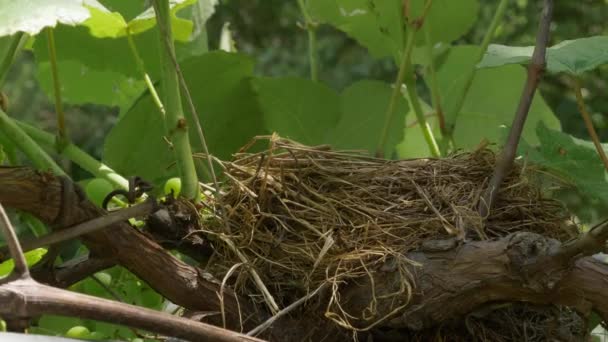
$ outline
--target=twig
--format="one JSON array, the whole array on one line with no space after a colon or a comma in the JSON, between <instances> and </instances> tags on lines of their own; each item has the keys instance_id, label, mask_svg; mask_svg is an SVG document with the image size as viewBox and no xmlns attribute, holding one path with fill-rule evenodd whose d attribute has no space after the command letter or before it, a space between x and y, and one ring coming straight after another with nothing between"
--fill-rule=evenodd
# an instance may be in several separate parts
<instances>
[{"instance_id":1,"label":"twig","mask_svg":"<svg viewBox=\"0 0 608 342\"><path fill-rule=\"evenodd\" d=\"M137 217L147 215L156 209L157 205L152 198L143 203L132 207L111 212L107 215L96 218L66 229L58 230L37 239L30 240L23 242L22 247L24 251L29 251L38 248L73 239L83 235L88 234L133 217ZM4 248L0 248L0 254L4 254Z\"/></svg>"},{"instance_id":2,"label":"twig","mask_svg":"<svg viewBox=\"0 0 608 342\"><path fill-rule=\"evenodd\" d=\"M269 327L276 321L280 318L288 314L295 309L313 297L319 292L327 287L329 283L324 283L314 291L299 299L283 309L255 328L247 332L247 336L255 336L259 334L265 330Z\"/></svg>"},{"instance_id":3,"label":"twig","mask_svg":"<svg viewBox=\"0 0 608 342\"><path fill-rule=\"evenodd\" d=\"M30 278L30 276L26 260L21 247L18 240L14 229L1 203L0 205L0 228L5 239L7 243L10 254L14 261L14 273L20 278Z\"/></svg>"},{"instance_id":4,"label":"twig","mask_svg":"<svg viewBox=\"0 0 608 342\"><path fill-rule=\"evenodd\" d=\"M546 48L548 43L553 4L553 0L544 0L544 4L539 25L539 29L531 62L528 66L527 80L510 130L507 142L504 147L501 154L497 160L493 175L480 201L478 208L478 212L482 218L487 217L492 208L498 193L501 183L511 169L516 153L518 145L529 110L538 84L545 68L545 62Z\"/></svg>"},{"instance_id":5,"label":"twig","mask_svg":"<svg viewBox=\"0 0 608 342\"><path fill-rule=\"evenodd\" d=\"M587 130L596 149L598 154L608 172L608 159L597 134L590 116L586 108L582 93L580 81L577 77L574 80L574 88L577 101L578 108L581 115L584 121Z\"/></svg>"},{"instance_id":6,"label":"twig","mask_svg":"<svg viewBox=\"0 0 608 342\"><path fill-rule=\"evenodd\" d=\"M165 335L195 341L223 341L227 342L246 341L263 341L258 339L211 325L144 308L55 288L40 284L28 278L15 280L0 286L0 298L6 300L4 305L0 306L0 316L9 319L19 319L46 314L53 314L67 316L73 316L124 325Z\"/></svg>"},{"instance_id":7,"label":"twig","mask_svg":"<svg viewBox=\"0 0 608 342\"><path fill-rule=\"evenodd\" d=\"M561 263L570 263L574 257L579 257L592 255L606 250L606 241L608 238L608 219L606 219L590 229L590 230L575 240L563 244L557 252L557 255Z\"/></svg>"}]
</instances>

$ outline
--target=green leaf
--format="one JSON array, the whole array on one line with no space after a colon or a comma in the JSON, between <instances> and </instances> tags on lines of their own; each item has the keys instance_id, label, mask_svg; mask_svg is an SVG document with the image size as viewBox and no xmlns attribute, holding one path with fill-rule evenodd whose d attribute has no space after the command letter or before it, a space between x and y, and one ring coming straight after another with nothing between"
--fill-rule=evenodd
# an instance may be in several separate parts
<instances>
[{"instance_id":1,"label":"green leaf","mask_svg":"<svg viewBox=\"0 0 608 342\"><path fill-rule=\"evenodd\" d=\"M50 332L54 332L59 335L61 335L72 327L78 325L83 325L83 320L78 318L58 316L52 315L42 315L38 322L37 328L43 328L47 335Z\"/></svg>"},{"instance_id":2,"label":"green leaf","mask_svg":"<svg viewBox=\"0 0 608 342\"><path fill-rule=\"evenodd\" d=\"M47 248L37 248L24 254L28 266L31 266L39 262L42 258L47 252ZM8 275L14 268L14 259L10 259L5 261L0 264L0 277Z\"/></svg>"},{"instance_id":3,"label":"green leaf","mask_svg":"<svg viewBox=\"0 0 608 342\"><path fill-rule=\"evenodd\" d=\"M25 0L0 0L0 11L3 19L0 24L0 36L4 36L11 35L18 32L24 32L34 36L46 27L54 27L59 23L70 25L77 25L82 23L91 16L88 8L92 7L97 8L102 8L104 7L95 0Z\"/></svg>"},{"instance_id":4,"label":"green leaf","mask_svg":"<svg viewBox=\"0 0 608 342\"><path fill-rule=\"evenodd\" d=\"M368 80L364 80L353 84L344 90L340 95L341 115L337 125L330 136L330 142L335 148L344 149L357 149L366 150L371 154L376 152L377 146L384 123L386 112L392 93L392 88L384 82ZM397 144L402 141L405 123L405 116L408 110L408 103L400 96L392 120L389 126L387 145L384 151L385 156L391 156Z\"/></svg>"},{"instance_id":5,"label":"green leaf","mask_svg":"<svg viewBox=\"0 0 608 342\"><path fill-rule=\"evenodd\" d=\"M387 56L396 57L403 47L404 36L401 13L401 0L308 0L309 11L314 19L334 26L356 40L362 45L366 47L375 58L379 58Z\"/></svg>"},{"instance_id":6,"label":"green leaf","mask_svg":"<svg viewBox=\"0 0 608 342\"><path fill-rule=\"evenodd\" d=\"M257 78L252 81L254 89L257 94L259 103L264 115L267 130L275 132L284 137L293 139L305 144L314 145L328 142L328 134L337 124L340 112L340 101L338 95L331 89L323 84L300 78Z\"/></svg>"},{"instance_id":7,"label":"green leaf","mask_svg":"<svg viewBox=\"0 0 608 342\"><path fill-rule=\"evenodd\" d=\"M145 83L135 78L116 72L108 70L102 71L92 69L80 62L75 60L63 60L58 63L58 69L60 71L62 99L67 103L76 104L84 104L89 103L102 104L124 108L132 103L134 98L138 96L145 87ZM41 87L48 95L53 93L53 84L50 62L38 62L37 75Z\"/></svg>"},{"instance_id":8,"label":"green leaf","mask_svg":"<svg viewBox=\"0 0 608 342\"><path fill-rule=\"evenodd\" d=\"M540 140L540 146L532 147L530 143L522 143L520 150L521 154L526 154L530 161L540 165L558 175L564 180L576 186L579 191L588 198L601 201L608 205L608 184L606 172L592 143L575 138L570 135L550 129L541 123L537 127L537 133ZM604 143L603 148L608 152L608 145Z\"/></svg>"},{"instance_id":9,"label":"green leaf","mask_svg":"<svg viewBox=\"0 0 608 342\"><path fill-rule=\"evenodd\" d=\"M499 142L501 138L501 127L510 126L517 107L526 78L525 69L517 65L509 65L498 68L478 70L464 104L455 124L454 137L457 148L474 148L484 139L493 142ZM444 112L450 113L456 102L465 81L465 74L461 71L473 66L478 47L470 46L459 46L451 49L437 73L437 79L442 96ZM523 133L523 137L532 143L537 143L535 128L539 121L543 121L550 128L560 129L560 124L540 94L536 94L532 103Z\"/></svg>"},{"instance_id":10,"label":"green leaf","mask_svg":"<svg viewBox=\"0 0 608 342\"><path fill-rule=\"evenodd\" d=\"M184 61L181 66L203 126L210 152L215 156L226 159L250 140L253 136L266 133L263 127L263 120L248 79L252 77L254 62L247 56L240 54L233 54L217 51ZM107 137L104 147L104 161L122 175L138 175L160 186L168 178L175 177L178 173L172 164L175 159L169 144L163 138L165 131L163 121L149 94L144 94L115 126ZM192 120L188 117L190 136L194 152L201 152L199 141ZM184 103L184 110L188 110L189 106Z\"/></svg>"},{"instance_id":11,"label":"green leaf","mask_svg":"<svg viewBox=\"0 0 608 342\"><path fill-rule=\"evenodd\" d=\"M180 18L175 14L182 9L195 3L197 0L170 0L171 12L171 23L174 39L181 41L187 41L190 37L193 25L191 21ZM137 34L146 31L155 26L156 20L153 8L151 7L128 23L129 30L133 34Z\"/></svg>"},{"instance_id":12,"label":"green leaf","mask_svg":"<svg viewBox=\"0 0 608 342\"><path fill-rule=\"evenodd\" d=\"M595 37L582 38L574 40L567 40L547 49L547 70L552 73L564 72L575 75L580 75L585 72L596 68L601 65L608 63L608 36L593 36ZM521 47L516 47L491 44L481 62L476 66L479 68L488 68L500 66L508 64L526 64L530 61L535 46Z\"/></svg>"},{"instance_id":13,"label":"green leaf","mask_svg":"<svg viewBox=\"0 0 608 342\"><path fill-rule=\"evenodd\" d=\"M431 7L425 20L424 25L430 25L431 43L433 45L438 42L443 42L448 43L458 39L464 35L471 29L478 18L479 4L479 0L433 0ZM411 0L411 17L418 18L422 13L425 5L428 0ZM426 44L425 36L422 31L418 34L417 41L417 45L422 45Z\"/></svg>"},{"instance_id":14,"label":"green leaf","mask_svg":"<svg viewBox=\"0 0 608 342\"><path fill-rule=\"evenodd\" d=\"M86 27L71 27L61 26L55 29L59 73L62 86L62 95L65 102L74 104L93 103L124 107L131 104L136 95L140 94L144 86L142 77L138 71L126 38L94 38ZM160 50L156 30L149 30L132 37L144 64L147 72L153 80L158 79L160 72ZM38 80L49 97L53 96L52 80L48 52L46 35L41 35L36 40L33 47L38 67ZM194 43L183 43L175 42L179 61L202 52L188 47Z\"/></svg>"}]
</instances>

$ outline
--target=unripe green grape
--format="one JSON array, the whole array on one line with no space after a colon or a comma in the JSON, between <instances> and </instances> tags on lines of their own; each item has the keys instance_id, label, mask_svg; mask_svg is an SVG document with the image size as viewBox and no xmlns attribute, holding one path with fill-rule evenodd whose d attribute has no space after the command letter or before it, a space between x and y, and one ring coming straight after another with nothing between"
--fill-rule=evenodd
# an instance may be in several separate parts
<instances>
[{"instance_id":1,"label":"unripe green grape","mask_svg":"<svg viewBox=\"0 0 608 342\"><path fill-rule=\"evenodd\" d=\"M68 330L65 334L66 337L82 339L90 338L89 337L91 334L90 330L87 328L83 326L74 326Z\"/></svg>"},{"instance_id":2,"label":"unripe green grape","mask_svg":"<svg viewBox=\"0 0 608 342\"><path fill-rule=\"evenodd\" d=\"M111 286L112 278L113 277L109 274L105 272L99 272L95 274L95 277L102 283L107 286Z\"/></svg>"},{"instance_id":3,"label":"unripe green grape","mask_svg":"<svg viewBox=\"0 0 608 342\"><path fill-rule=\"evenodd\" d=\"M100 178L95 178L86 184L85 191L89 199L98 206L101 207L104 199L108 194L114 190L112 184L108 181L104 179Z\"/></svg>"},{"instance_id":4,"label":"unripe green grape","mask_svg":"<svg viewBox=\"0 0 608 342\"><path fill-rule=\"evenodd\" d=\"M181 180L179 177L175 177L168 180L167 180L164 186L164 191L165 195L169 195L173 190L173 196L177 198L181 190Z\"/></svg>"}]
</instances>

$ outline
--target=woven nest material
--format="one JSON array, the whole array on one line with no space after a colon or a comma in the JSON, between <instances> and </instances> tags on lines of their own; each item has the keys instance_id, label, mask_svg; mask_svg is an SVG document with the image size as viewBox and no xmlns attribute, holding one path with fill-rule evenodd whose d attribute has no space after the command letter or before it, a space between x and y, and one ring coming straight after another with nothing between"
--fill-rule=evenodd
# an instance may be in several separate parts
<instances>
[{"instance_id":1,"label":"woven nest material","mask_svg":"<svg viewBox=\"0 0 608 342\"><path fill-rule=\"evenodd\" d=\"M216 255L209 263L209 269L213 274L230 278L234 287L243 294L259 294L259 303L271 308L284 307L326 283L336 286L366 275L390 256L408 263L405 254L418 248L425 240L450 238L466 231L478 232L472 238L489 239L524 230L563 240L571 238L571 234L563 228L567 213L558 202L542 197L539 190L528 179L520 166L516 166L505 181L494 207L484 226L477 212L478 203L495 163L495 154L486 148L470 153L459 153L443 159L422 159L391 161L368 157L361 153L332 151L327 146L311 147L273 136L256 138L256 144L267 143L269 148L262 152L240 152L232 161L223 163L227 183L224 194L216 205L222 206L225 216L206 225L205 234L215 238ZM335 292L325 314L343 325L348 324L348 315L340 310L340 297ZM403 298L409 298L412 285L407 273L403 271Z\"/></svg>"}]
</instances>

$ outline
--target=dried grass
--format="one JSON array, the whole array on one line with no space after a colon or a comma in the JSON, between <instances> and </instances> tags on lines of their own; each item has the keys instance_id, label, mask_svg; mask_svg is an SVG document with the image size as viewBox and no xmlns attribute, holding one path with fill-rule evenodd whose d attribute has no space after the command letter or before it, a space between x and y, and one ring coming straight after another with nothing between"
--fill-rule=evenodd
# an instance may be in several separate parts
<instances>
[{"instance_id":1,"label":"dried grass","mask_svg":"<svg viewBox=\"0 0 608 342\"><path fill-rule=\"evenodd\" d=\"M227 180L224 194L217 203L223 211L223 218L208 222L205 228L206 237L216 237L214 245L216 252L208 267L211 272L221 278L237 263L246 263L232 276L231 283L238 292L250 295L268 290L271 297L259 295L257 301L271 307L272 299L283 308L327 282L333 290L325 316L348 328L352 316L342 311L337 290L343 282L366 276L390 256L402 261L403 290L395 296L408 299L414 285L408 275L406 253L416 249L426 240L463 236L464 232L478 232L469 237L476 239L491 239L516 231L524 230L563 240L572 237L562 226L568 215L559 203L542 197L537 187L530 182L519 166L512 171L500 192L499 198L484 227L476 209L495 162L493 151L484 148L471 153L459 153L443 159L423 159L392 161L373 158L354 152L335 152L325 146L311 147L273 136L258 138L231 161L222 163ZM266 150L257 153L247 151L255 144L268 144Z\"/></svg>"}]
</instances>

